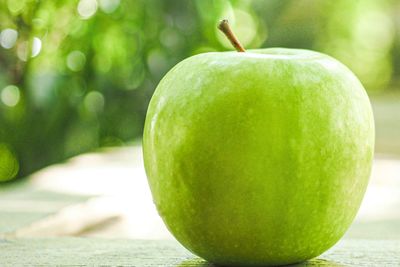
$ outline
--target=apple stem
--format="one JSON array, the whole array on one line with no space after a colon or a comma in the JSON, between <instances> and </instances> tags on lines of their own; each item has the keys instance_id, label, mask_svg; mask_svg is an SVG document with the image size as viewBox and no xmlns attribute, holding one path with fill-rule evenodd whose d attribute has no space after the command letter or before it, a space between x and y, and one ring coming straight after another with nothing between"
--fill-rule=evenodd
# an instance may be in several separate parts
<instances>
[{"instance_id":1,"label":"apple stem","mask_svg":"<svg viewBox=\"0 0 400 267\"><path fill-rule=\"evenodd\" d=\"M245 50L231 29L231 28L227 19L222 19L224 20L221 20L218 26L218 29L222 31L229 40L234 47L238 52L245 52Z\"/></svg>"}]
</instances>

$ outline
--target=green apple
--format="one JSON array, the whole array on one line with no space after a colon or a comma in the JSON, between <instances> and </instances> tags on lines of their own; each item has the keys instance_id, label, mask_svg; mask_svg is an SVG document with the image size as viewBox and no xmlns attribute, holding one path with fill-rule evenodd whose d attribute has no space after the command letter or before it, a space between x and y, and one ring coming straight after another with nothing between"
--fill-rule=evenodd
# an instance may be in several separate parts
<instances>
[{"instance_id":1,"label":"green apple","mask_svg":"<svg viewBox=\"0 0 400 267\"><path fill-rule=\"evenodd\" d=\"M306 50L271 48L238 52L215 52L196 55L178 63L160 82L150 102L145 124L143 146L145 167L153 198L160 215L171 232L182 245L202 258L217 264L254 266L291 264L316 257L334 245L343 235L356 215L368 183L374 151L374 128L373 115L368 97L361 83L349 69L336 60L324 54Z\"/></svg>"}]
</instances>

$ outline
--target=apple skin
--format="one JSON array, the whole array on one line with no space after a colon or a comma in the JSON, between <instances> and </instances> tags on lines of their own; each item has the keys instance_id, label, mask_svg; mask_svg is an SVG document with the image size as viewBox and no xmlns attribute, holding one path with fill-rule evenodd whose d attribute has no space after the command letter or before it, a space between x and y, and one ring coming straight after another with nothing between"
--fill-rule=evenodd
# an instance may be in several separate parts
<instances>
[{"instance_id":1,"label":"apple skin","mask_svg":"<svg viewBox=\"0 0 400 267\"><path fill-rule=\"evenodd\" d=\"M179 63L160 82L150 102L144 128L143 147L145 167L154 201L160 215L169 229L180 243L195 254L215 264L257 266L292 264L316 257L334 245L345 233L357 213L368 183L373 157L375 131L371 106L364 88L352 72L338 61L324 54L306 50L273 48L248 51L244 53L233 52L207 53L194 56Z\"/></svg>"}]
</instances>

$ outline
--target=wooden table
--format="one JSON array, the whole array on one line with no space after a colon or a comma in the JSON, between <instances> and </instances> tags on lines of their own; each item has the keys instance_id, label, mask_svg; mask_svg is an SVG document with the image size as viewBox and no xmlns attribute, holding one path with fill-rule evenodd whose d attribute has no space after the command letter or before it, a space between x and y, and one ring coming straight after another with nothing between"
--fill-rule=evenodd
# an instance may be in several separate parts
<instances>
[{"instance_id":1,"label":"wooden table","mask_svg":"<svg viewBox=\"0 0 400 267\"><path fill-rule=\"evenodd\" d=\"M212 266L193 255L178 244L168 232L158 216L152 203L143 169L140 147L116 149L80 156L65 163L47 168L18 183L0 188L0 266L170 266ZM316 259L295 266L400 266L400 161L394 158L377 156L370 185L359 213L354 223L343 239L330 250Z\"/></svg>"}]
</instances>

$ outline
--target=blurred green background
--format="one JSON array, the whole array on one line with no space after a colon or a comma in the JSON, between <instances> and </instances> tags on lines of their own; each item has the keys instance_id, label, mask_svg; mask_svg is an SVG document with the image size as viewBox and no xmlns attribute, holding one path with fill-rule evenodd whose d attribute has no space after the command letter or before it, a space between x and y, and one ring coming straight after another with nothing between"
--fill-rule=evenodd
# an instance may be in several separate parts
<instances>
[{"instance_id":1,"label":"blurred green background","mask_svg":"<svg viewBox=\"0 0 400 267\"><path fill-rule=\"evenodd\" d=\"M228 18L240 40L246 48L270 47L287 47L313 49L332 55L350 67L361 80L372 98L377 122L378 141L377 152L382 153L398 153L400 149L399 133L400 99L399 95L400 79L400 1L390 0L344 0L330 1L308 0L287 1L277 0L207 0L189 1L165 0L73 0L69 1L33 0L1 0L0 5L0 182L24 176L36 170L78 154L106 146L119 146L130 143L141 137L146 109L151 96L158 82L171 67L186 57L202 52L230 50L230 45L217 30L216 25L221 18Z\"/></svg>"}]
</instances>

